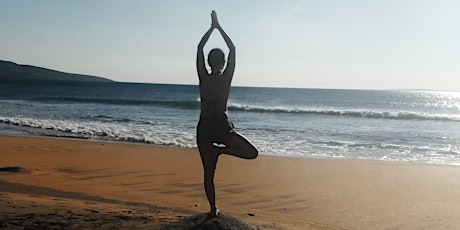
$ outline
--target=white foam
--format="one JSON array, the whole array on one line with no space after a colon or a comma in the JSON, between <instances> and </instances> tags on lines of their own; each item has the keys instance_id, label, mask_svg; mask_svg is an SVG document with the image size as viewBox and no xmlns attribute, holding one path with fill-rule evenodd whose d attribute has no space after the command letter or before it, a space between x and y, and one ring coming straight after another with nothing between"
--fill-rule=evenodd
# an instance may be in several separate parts
<instances>
[{"instance_id":1,"label":"white foam","mask_svg":"<svg viewBox=\"0 0 460 230\"><path fill-rule=\"evenodd\" d=\"M51 130L66 133L74 134L78 137L87 138L101 139L148 143L160 145L167 145L183 147L193 147L195 146L193 130L185 131L178 133L167 126L162 127L161 125L151 126L153 125L105 123L101 122L76 121L49 119L41 119L22 117L0 117L0 122L3 123L18 126L36 128L38 129L37 133L46 134L45 130Z\"/></svg>"}]
</instances>

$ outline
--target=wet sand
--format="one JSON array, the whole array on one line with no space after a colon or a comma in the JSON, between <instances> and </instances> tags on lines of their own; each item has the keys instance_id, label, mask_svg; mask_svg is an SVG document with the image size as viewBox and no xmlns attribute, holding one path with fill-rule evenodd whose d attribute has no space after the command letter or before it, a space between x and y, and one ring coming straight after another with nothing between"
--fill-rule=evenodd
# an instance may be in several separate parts
<instances>
[{"instance_id":1,"label":"wet sand","mask_svg":"<svg viewBox=\"0 0 460 230\"><path fill-rule=\"evenodd\" d=\"M4 137L0 138L0 168L15 167L20 170L0 170L0 222L14 228L26 223L61 225L68 229L91 228L158 229L201 222L199 214L209 211L202 185L202 167L197 149L68 139L31 137ZM218 205L223 215L236 217L261 229L460 229L460 167L396 162L341 160L321 160L260 156L255 160L245 160L223 155L219 160L215 179Z\"/></svg>"}]
</instances>

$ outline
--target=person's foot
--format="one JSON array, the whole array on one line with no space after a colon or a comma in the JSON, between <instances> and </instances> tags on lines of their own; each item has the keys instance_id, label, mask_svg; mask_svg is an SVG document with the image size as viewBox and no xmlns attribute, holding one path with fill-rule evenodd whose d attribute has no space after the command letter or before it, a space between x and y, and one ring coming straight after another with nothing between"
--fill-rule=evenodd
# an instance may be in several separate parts
<instances>
[{"instance_id":1,"label":"person's foot","mask_svg":"<svg viewBox=\"0 0 460 230\"><path fill-rule=\"evenodd\" d=\"M209 214L208 215L209 220L210 218L214 218L218 216L219 214L219 209L215 208L213 210L212 208Z\"/></svg>"}]
</instances>

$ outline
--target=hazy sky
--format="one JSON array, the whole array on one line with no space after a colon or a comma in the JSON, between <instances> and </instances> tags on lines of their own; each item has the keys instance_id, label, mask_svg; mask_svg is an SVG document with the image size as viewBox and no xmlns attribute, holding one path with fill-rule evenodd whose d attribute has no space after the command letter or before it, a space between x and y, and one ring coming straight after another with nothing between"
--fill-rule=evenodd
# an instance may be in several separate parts
<instances>
[{"instance_id":1,"label":"hazy sky","mask_svg":"<svg viewBox=\"0 0 460 230\"><path fill-rule=\"evenodd\" d=\"M210 11L216 9L221 24L237 46L237 64L233 85L255 86L319 88L384 89L417 89L460 90L460 1L454 0L294 0L250 0L217 1L183 0L153 1L87 0L71 1L49 0L0 0L0 59L25 64L35 65L68 72L100 76L119 81L136 82L198 84L195 65L196 47L203 34L210 27ZM214 33L206 47L207 51L215 47L226 47L218 33Z\"/></svg>"}]
</instances>

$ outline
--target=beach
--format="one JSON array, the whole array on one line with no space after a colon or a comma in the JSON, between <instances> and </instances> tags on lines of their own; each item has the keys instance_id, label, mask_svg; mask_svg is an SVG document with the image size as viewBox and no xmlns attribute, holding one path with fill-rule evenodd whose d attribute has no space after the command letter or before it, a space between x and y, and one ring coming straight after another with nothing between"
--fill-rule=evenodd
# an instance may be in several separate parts
<instances>
[{"instance_id":1,"label":"beach","mask_svg":"<svg viewBox=\"0 0 460 230\"><path fill-rule=\"evenodd\" d=\"M126 143L120 143L73 139L38 137L19 137L1 136L0 141L0 168L18 167L19 171L7 170L0 172L0 216L12 228L27 221L38 222L52 217L60 219L50 223L66 223L66 227L91 226L97 228L160 229L208 211L208 207L202 184L202 167L197 149ZM285 157L261 156L254 160L244 160L224 155L219 158L215 180L218 206L222 214L235 217L261 229L460 229L460 180L460 167L441 165L398 162L355 160L323 160Z\"/></svg>"}]
</instances>

